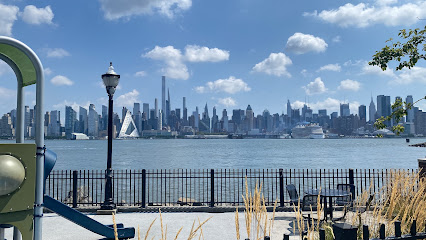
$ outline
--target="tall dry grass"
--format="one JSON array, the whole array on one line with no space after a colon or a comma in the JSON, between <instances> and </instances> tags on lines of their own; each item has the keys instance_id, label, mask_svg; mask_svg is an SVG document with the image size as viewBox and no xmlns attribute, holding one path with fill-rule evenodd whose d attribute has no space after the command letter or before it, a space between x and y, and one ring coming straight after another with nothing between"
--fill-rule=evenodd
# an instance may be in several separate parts
<instances>
[{"instance_id":1,"label":"tall dry grass","mask_svg":"<svg viewBox=\"0 0 426 240\"><path fill-rule=\"evenodd\" d=\"M249 191L247 180L247 177L245 180L245 195L242 195L245 209L244 213L246 236L248 236L244 239L262 239L266 236L271 236L277 203L277 201L275 201L273 209L272 217L271 219L269 215L266 206L266 202L263 194L262 193L262 182L260 185L256 182L255 188L253 193ZM241 237L240 232L239 218L238 207L235 213L236 239L240 240Z\"/></svg>"},{"instance_id":2,"label":"tall dry grass","mask_svg":"<svg viewBox=\"0 0 426 240\"><path fill-rule=\"evenodd\" d=\"M374 193L375 199L369 211L363 213L359 211L349 215L347 221L353 225L361 226L366 223L369 227L371 237L378 237L380 224L386 224L386 235L390 236L394 235L394 221L401 221L401 226L402 234L408 234L414 218L418 222L423 223L426 219L426 179L420 178L419 173L414 173L407 170L394 170L390 172L390 177L387 181L386 185L378 191ZM358 198L355 204L356 209L366 203L371 191L371 185L370 188L363 192ZM422 223L417 226L417 231L422 231ZM362 232L362 227L358 229ZM363 233L359 232L359 236Z\"/></svg>"}]
</instances>

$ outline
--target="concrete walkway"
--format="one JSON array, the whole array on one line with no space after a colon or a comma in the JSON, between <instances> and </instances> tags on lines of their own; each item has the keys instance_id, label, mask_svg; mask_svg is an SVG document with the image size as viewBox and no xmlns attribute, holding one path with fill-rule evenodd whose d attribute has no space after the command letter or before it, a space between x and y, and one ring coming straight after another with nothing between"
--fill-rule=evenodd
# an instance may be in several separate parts
<instances>
[{"instance_id":1,"label":"concrete walkway","mask_svg":"<svg viewBox=\"0 0 426 240\"><path fill-rule=\"evenodd\" d=\"M163 228L167 230L167 239L175 239L176 234L182 226L183 228L178 238L179 240L188 239L189 234L194 220L196 221L195 229L198 225L198 221L202 222L208 218L212 217L202 228L204 239L209 240L236 240L235 213L162 213L163 224ZM44 214L43 221L43 240L71 240L80 239L89 240L102 239L102 237L87 230L55 214ZM157 218L149 233L149 239L161 239L161 226L159 213L118 213L116 216L117 223L123 223L125 227L134 227L136 230L135 240L137 238L138 225L141 233L141 239L144 239L149 226L153 220ZM273 228L271 232L271 239L275 240L279 240L283 239L283 233L289 234L291 229L290 224L295 217L294 213L284 212L277 212L275 215L275 220ZM244 217L244 213L239 213L239 220L241 240L245 239L247 236ZM90 214L89 216L104 224L112 224L112 216ZM7 228L5 236L7 240L12 240L12 230ZM255 232L251 234L250 239L255 239ZM299 236L291 236L290 239L299 239ZM199 240L199 234L194 238ZM270 217L272 217L272 213L268 213ZM254 223L252 228L255 228Z\"/></svg>"}]
</instances>

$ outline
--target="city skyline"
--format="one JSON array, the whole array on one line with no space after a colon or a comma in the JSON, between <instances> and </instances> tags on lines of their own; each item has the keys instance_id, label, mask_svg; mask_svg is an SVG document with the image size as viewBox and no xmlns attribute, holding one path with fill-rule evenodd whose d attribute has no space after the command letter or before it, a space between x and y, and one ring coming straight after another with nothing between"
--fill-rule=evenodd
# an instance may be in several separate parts
<instances>
[{"instance_id":1,"label":"city skyline","mask_svg":"<svg viewBox=\"0 0 426 240\"><path fill-rule=\"evenodd\" d=\"M170 93L171 109L181 105L182 96L187 98L187 108L203 107L206 101L210 107L216 106L219 113L223 109L244 109L249 103L255 113L267 109L271 112L286 112L285 106L288 98L299 109L306 100L313 109L331 109L338 112L340 103L349 103L352 112L361 104L368 106L370 97L382 94L394 97L412 95L415 101L424 96L423 90L426 82L426 66L420 61L414 69L395 72L393 63L390 69L384 72L367 64L375 52L385 46L387 38L396 38L400 29L422 27L422 19L426 18L426 1L402 1L368 0L351 3L328 1L306 3L273 1L268 3L240 1L195 2L191 0L159 0L154 3L101 0L92 2L74 1L73 4L48 0L39 2L5 0L0 3L1 19L0 34L15 37L33 48L43 62L46 78L46 110L64 109L66 104L74 107L107 104L107 96L100 77L106 70L111 60L121 78L114 100L115 111L119 112L123 106L131 109L134 102L153 104L155 98L162 101L161 76L166 76ZM0 99L3 103L0 112L7 112L16 107L16 80L9 66L0 61ZM26 91L26 105L33 105L35 90L30 86ZM71 14L79 5L79 19ZM417 105L422 109L426 109L426 101L422 101ZM164 111L162 102L159 107Z\"/></svg>"}]
</instances>

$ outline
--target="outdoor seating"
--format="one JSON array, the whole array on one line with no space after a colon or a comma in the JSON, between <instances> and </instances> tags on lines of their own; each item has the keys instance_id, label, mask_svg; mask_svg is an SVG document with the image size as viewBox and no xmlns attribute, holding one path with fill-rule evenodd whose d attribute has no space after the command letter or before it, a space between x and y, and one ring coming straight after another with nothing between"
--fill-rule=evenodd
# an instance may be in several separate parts
<instances>
[{"instance_id":1,"label":"outdoor seating","mask_svg":"<svg viewBox=\"0 0 426 240\"><path fill-rule=\"evenodd\" d=\"M286 188L288 192L290 199L290 204L293 205L298 205L299 203L299 197L298 193L294 184L288 184L290 185L286 185Z\"/></svg>"},{"instance_id":2,"label":"outdoor seating","mask_svg":"<svg viewBox=\"0 0 426 240\"><path fill-rule=\"evenodd\" d=\"M355 186L352 184L338 184L337 187L338 190L342 190L347 192L351 194L350 195L341 197L337 197L335 201L336 205L341 206L352 206L355 195Z\"/></svg>"},{"instance_id":3,"label":"outdoor seating","mask_svg":"<svg viewBox=\"0 0 426 240\"><path fill-rule=\"evenodd\" d=\"M318 202L318 195L304 195L300 209L301 212L305 211L308 214L302 214L304 218L305 218L309 219L307 220L314 219L314 221L321 221L321 216L317 216ZM320 200L320 204L322 204L322 197Z\"/></svg>"}]
</instances>

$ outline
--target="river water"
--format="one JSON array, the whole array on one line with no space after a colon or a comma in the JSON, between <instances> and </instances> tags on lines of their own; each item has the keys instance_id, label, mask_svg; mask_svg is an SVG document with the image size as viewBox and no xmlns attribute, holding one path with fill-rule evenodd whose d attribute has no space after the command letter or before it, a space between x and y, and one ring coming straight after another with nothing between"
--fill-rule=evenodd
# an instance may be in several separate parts
<instances>
[{"instance_id":1,"label":"river water","mask_svg":"<svg viewBox=\"0 0 426 240\"><path fill-rule=\"evenodd\" d=\"M378 139L373 139L155 139L113 140L113 169L170 169L185 168L190 169L213 168L250 168L254 169L273 168L311 168L315 169L324 168L373 168L377 169L388 168L417 168L417 159L426 157L426 148L414 147L409 147L403 138L389 139ZM57 153L58 159L54 169L58 170L105 169L107 152L107 140L82 140L78 141L62 140L46 140L45 143L47 148ZM426 139L412 139L410 144L424 142ZM13 143L13 141L0 141L4 143ZM26 141L30 143L34 141Z\"/></svg>"}]
</instances>

